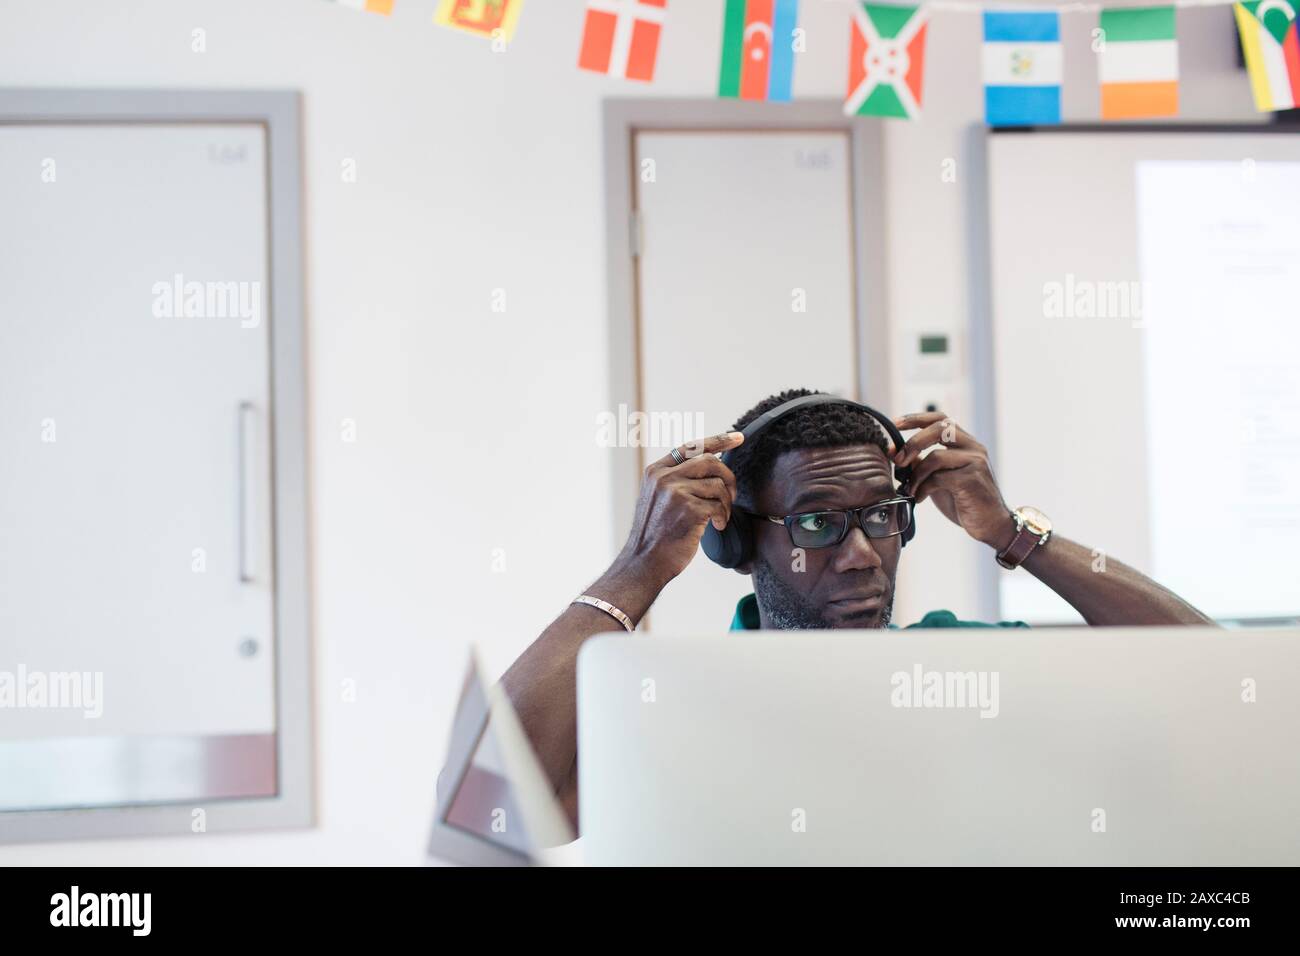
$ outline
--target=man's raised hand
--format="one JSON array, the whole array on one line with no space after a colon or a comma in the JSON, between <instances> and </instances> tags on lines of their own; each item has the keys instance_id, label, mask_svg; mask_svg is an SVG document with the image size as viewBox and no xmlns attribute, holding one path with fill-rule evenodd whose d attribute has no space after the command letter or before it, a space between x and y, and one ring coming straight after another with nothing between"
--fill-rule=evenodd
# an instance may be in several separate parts
<instances>
[{"instance_id":1,"label":"man's raised hand","mask_svg":"<svg viewBox=\"0 0 1300 956\"><path fill-rule=\"evenodd\" d=\"M728 432L682 445L645 469L632 528L622 557L661 585L680 574L693 558L708 521L721 531L729 521L736 494L735 475L718 457L744 441L740 432Z\"/></svg>"}]
</instances>

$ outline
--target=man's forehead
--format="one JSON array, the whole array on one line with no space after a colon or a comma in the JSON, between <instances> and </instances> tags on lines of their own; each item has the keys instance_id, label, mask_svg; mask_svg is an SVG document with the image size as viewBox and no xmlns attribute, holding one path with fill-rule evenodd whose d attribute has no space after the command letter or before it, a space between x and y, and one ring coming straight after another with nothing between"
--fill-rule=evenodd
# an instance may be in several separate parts
<instances>
[{"instance_id":1,"label":"man's forehead","mask_svg":"<svg viewBox=\"0 0 1300 956\"><path fill-rule=\"evenodd\" d=\"M873 444L859 444L830 448L802 448L784 452L775 459L763 496L775 507L795 507L819 496L832 497L843 508L867 503L862 497L887 497L893 494L892 469L882 449ZM846 495L855 499L841 501Z\"/></svg>"}]
</instances>

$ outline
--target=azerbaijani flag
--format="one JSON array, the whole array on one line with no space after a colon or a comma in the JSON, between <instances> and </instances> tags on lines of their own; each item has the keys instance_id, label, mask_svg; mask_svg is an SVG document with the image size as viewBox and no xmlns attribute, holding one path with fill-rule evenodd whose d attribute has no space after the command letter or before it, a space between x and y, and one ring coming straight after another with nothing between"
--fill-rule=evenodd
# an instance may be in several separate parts
<instances>
[{"instance_id":1,"label":"azerbaijani flag","mask_svg":"<svg viewBox=\"0 0 1300 956\"><path fill-rule=\"evenodd\" d=\"M339 5L349 8L387 15L391 15L395 0L333 0Z\"/></svg>"},{"instance_id":2,"label":"azerbaijani flag","mask_svg":"<svg viewBox=\"0 0 1300 956\"><path fill-rule=\"evenodd\" d=\"M843 111L849 115L868 115L915 119L921 110L927 15L920 7L887 5L864 2L854 4L850 54L848 93Z\"/></svg>"},{"instance_id":3,"label":"azerbaijani flag","mask_svg":"<svg viewBox=\"0 0 1300 956\"><path fill-rule=\"evenodd\" d=\"M1234 10L1257 111L1278 111L1300 106L1300 42L1297 37L1296 9L1288 0L1256 0L1256 2L1235 3Z\"/></svg>"},{"instance_id":4,"label":"azerbaijani flag","mask_svg":"<svg viewBox=\"0 0 1300 956\"><path fill-rule=\"evenodd\" d=\"M1106 120L1177 115L1178 109L1178 55L1174 6L1101 10L1100 26L1103 31L1104 45L1099 57L1099 77L1101 85L1101 117Z\"/></svg>"},{"instance_id":5,"label":"azerbaijani flag","mask_svg":"<svg viewBox=\"0 0 1300 956\"><path fill-rule=\"evenodd\" d=\"M780 101L790 101L794 60L792 36L797 24L798 0L725 0L724 31L718 92L719 97Z\"/></svg>"},{"instance_id":6,"label":"azerbaijani flag","mask_svg":"<svg viewBox=\"0 0 1300 956\"><path fill-rule=\"evenodd\" d=\"M579 64L582 69L648 82L653 79L661 30L667 0L588 0Z\"/></svg>"},{"instance_id":7,"label":"azerbaijani flag","mask_svg":"<svg viewBox=\"0 0 1300 956\"><path fill-rule=\"evenodd\" d=\"M1061 120L1062 51L1059 30L1059 15L1054 12L990 12L983 14L984 41L983 65L986 122L993 126L1006 126L1060 124Z\"/></svg>"}]
</instances>

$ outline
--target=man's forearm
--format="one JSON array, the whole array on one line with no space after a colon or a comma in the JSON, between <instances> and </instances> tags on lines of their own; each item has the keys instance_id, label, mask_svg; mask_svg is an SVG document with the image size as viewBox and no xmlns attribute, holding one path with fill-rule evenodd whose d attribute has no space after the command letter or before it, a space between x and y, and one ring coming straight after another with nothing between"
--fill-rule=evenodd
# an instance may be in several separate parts
<instances>
[{"instance_id":1,"label":"man's forearm","mask_svg":"<svg viewBox=\"0 0 1300 956\"><path fill-rule=\"evenodd\" d=\"M1021 566L1073 606L1089 625L1162 625L1213 624L1212 620L1180 597L1129 566L1054 534L1047 544L1034 549Z\"/></svg>"},{"instance_id":2,"label":"man's forearm","mask_svg":"<svg viewBox=\"0 0 1300 956\"><path fill-rule=\"evenodd\" d=\"M610 569L587 589L588 594L618 607L637 625L664 588L697 554L706 524L722 529L728 523L736 490L734 474L721 461L722 454L744 442L741 432L728 432L680 446L646 468L628 541ZM576 659L585 640L600 632L623 632L622 624L609 614L585 604L569 606L518 659L501 680L549 780L576 825Z\"/></svg>"},{"instance_id":3,"label":"man's forearm","mask_svg":"<svg viewBox=\"0 0 1300 956\"><path fill-rule=\"evenodd\" d=\"M587 605L572 605L559 615L507 671L501 682L517 712L524 729L554 789L558 792L568 784L576 757L577 736L576 713L576 659L583 643L593 635L604 632L626 633L618 621L603 611ZM636 625L644 615L665 585L621 558L584 592L618 606Z\"/></svg>"}]
</instances>

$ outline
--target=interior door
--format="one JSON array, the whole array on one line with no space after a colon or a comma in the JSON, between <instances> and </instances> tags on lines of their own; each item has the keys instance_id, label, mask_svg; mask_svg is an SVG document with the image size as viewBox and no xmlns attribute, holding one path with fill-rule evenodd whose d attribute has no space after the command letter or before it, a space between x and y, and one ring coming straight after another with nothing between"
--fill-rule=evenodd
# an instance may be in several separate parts
<instances>
[{"instance_id":1,"label":"interior door","mask_svg":"<svg viewBox=\"0 0 1300 956\"><path fill-rule=\"evenodd\" d=\"M208 796L265 795L275 792L275 725L266 154L265 128L258 124L88 124L0 125L0 584L0 671L27 675L28 691L0 720L0 757L23 770L0 778L0 809L162 801ZM32 674L78 674L88 696L100 680L99 701L91 706L36 706L29 687ZM64 773L77 759L107 772ZM234 777L221 771L222 760L240 767Z\"/></svg>"},{"instance_id":2,"label":"interior door","mask_svg":"<svg viewBox=\"0 0 1300 956\"><path fill-rule=\"evenodd\" d=\"M682 131L639 131L635 138L635 199L639 229L637 276L640 407L666 427L650 428L643 465L667 453L675 442L727 430L743 412L768 395L799 386L859 398L851 142L848 131ZM655 604L648 623L658 633L714 631L728 624L737 599L750 591L749 578L716 567L700 554ZM673 435L675 423L694 434Z\"/></svg>"}]
</instances>

